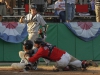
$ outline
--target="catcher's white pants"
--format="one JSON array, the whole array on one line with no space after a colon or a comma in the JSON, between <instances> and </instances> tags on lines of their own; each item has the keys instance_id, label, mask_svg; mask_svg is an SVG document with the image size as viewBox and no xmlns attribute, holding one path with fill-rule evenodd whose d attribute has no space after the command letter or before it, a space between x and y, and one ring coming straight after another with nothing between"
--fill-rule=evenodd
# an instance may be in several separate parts
<instances>
[{"instance_id":1,"label":"catcher's white pants","mask_svg":"<svg viewBox=\"0 0 100 75\"><path fill-rule=\"evenodd\" d=\"M77 67L82 67L81 64L82 62L81 61L77 59L71 62L70 59L71 61L71 55L66 52L67 53L63 54L60 60L56 62L56 66L58 67L62 67L62 68L67 66L68 65L73 65Z\"/></svg>"}]
</instances>

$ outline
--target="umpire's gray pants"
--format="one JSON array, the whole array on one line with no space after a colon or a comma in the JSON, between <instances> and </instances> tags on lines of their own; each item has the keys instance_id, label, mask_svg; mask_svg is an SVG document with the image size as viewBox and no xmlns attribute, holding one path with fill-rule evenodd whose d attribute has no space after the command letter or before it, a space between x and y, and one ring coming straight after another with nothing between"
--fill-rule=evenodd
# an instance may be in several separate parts
<instances>
[{"instance_id":1,"label":"umpire's gray pants","mask_svg":"<svg viewBox=\"0 0 100 75\"><path fill-rule=\"evenodd\" d=\"M34 45L34 41L37 37L38 39L38 32L28 32L28 40L31 40L33 43Z\"/></svg>"}]
</instances>

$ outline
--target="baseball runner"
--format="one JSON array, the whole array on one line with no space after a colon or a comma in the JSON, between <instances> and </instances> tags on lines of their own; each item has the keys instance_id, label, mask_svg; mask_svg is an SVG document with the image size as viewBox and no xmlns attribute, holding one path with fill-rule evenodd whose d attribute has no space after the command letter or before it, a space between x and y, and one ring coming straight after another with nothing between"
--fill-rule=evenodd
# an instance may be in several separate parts
<instances>
[{"instance_id":1,"label":"baseball runner","mask_svg":"<svg viewBox=\"0 0 100 75\"><path fill-rule=\"evenodd\" d=\"M52 45L48 43L46 43L40 38L36 38L36 40L34 42L36 48L38 48L38 50L35 55L34 53L34 56L30 57L26 54L25 57L29 62L33 63L39 59L41 57L47 59L51 61L56 62L55 69L56 67L56 70L62 69L63 70L68 70L71 69L67 66L69 65L76 66L74 67L86 69L86 67L91 66L89 65L93 66L93 63L91 62L86 63L88 62L86 61L81 61L77 59L65 51L64 51L60 49L55 46ZM95 64L96 68L98 65Z\"/></svg>"},{"instance_id":2,"label":"baseball runner","mask_svg":"<svg viewBox=\"0 0 100 75\"><path fill-rule=\"evenodd\" d=\"M19 63L14 63L10 66L12 66L12 68L17 69L22 69L24 71L33 70L37 70L38 59L35 63L31 63L25 59L24 55L26 54L30 57L31 57L35 54L37 49L35 50L36 49L32 49L33 45L33 42L29 40L25 40L22 44L23 44L23 50L25 51L20 51L19 54L20 59L21 57L21 62Z\"/></svg>"}]
</instances>

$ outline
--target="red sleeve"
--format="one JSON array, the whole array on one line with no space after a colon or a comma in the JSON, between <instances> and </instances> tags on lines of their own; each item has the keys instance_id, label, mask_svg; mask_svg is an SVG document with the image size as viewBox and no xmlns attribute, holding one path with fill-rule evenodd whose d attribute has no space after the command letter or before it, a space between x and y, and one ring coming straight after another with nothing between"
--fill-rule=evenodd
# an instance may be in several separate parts
<instances>
[{"instance_id":1,"label":"red sleeve","mask_svg":"<svg viewBox=\"0 0 100 75\"><path fill-rule=\"evenodd\" d=\"M37 50L39 51L36 52L36 54L33 54L35 55L29 58L29 62L33 63L39 59L42 55L43 54L43 50L41 48Z\"/></svg>"}]
</instances>

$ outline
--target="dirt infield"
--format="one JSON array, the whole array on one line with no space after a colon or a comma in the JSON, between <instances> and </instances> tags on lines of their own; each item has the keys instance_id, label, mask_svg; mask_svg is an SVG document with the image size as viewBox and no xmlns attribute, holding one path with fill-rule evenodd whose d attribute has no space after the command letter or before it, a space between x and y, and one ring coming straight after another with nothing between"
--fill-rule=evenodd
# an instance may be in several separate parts
<instances>
[{"instance_id":1,"label":"dirt infield","mask_svg":"<svg viewBox=\"0 0 100 75\"><path fill-rule=\"evenodd\" d=\"M53 72L52 68L53 70L52 66L39 66L37 71L33 71L35 70L28 72L19 72L15 70L14 70L10 67L0 67L0 75L100 75L100 67L94 68L96 67L89 67L87 71L65 71Z\"/></svg>"}]
</instances>

